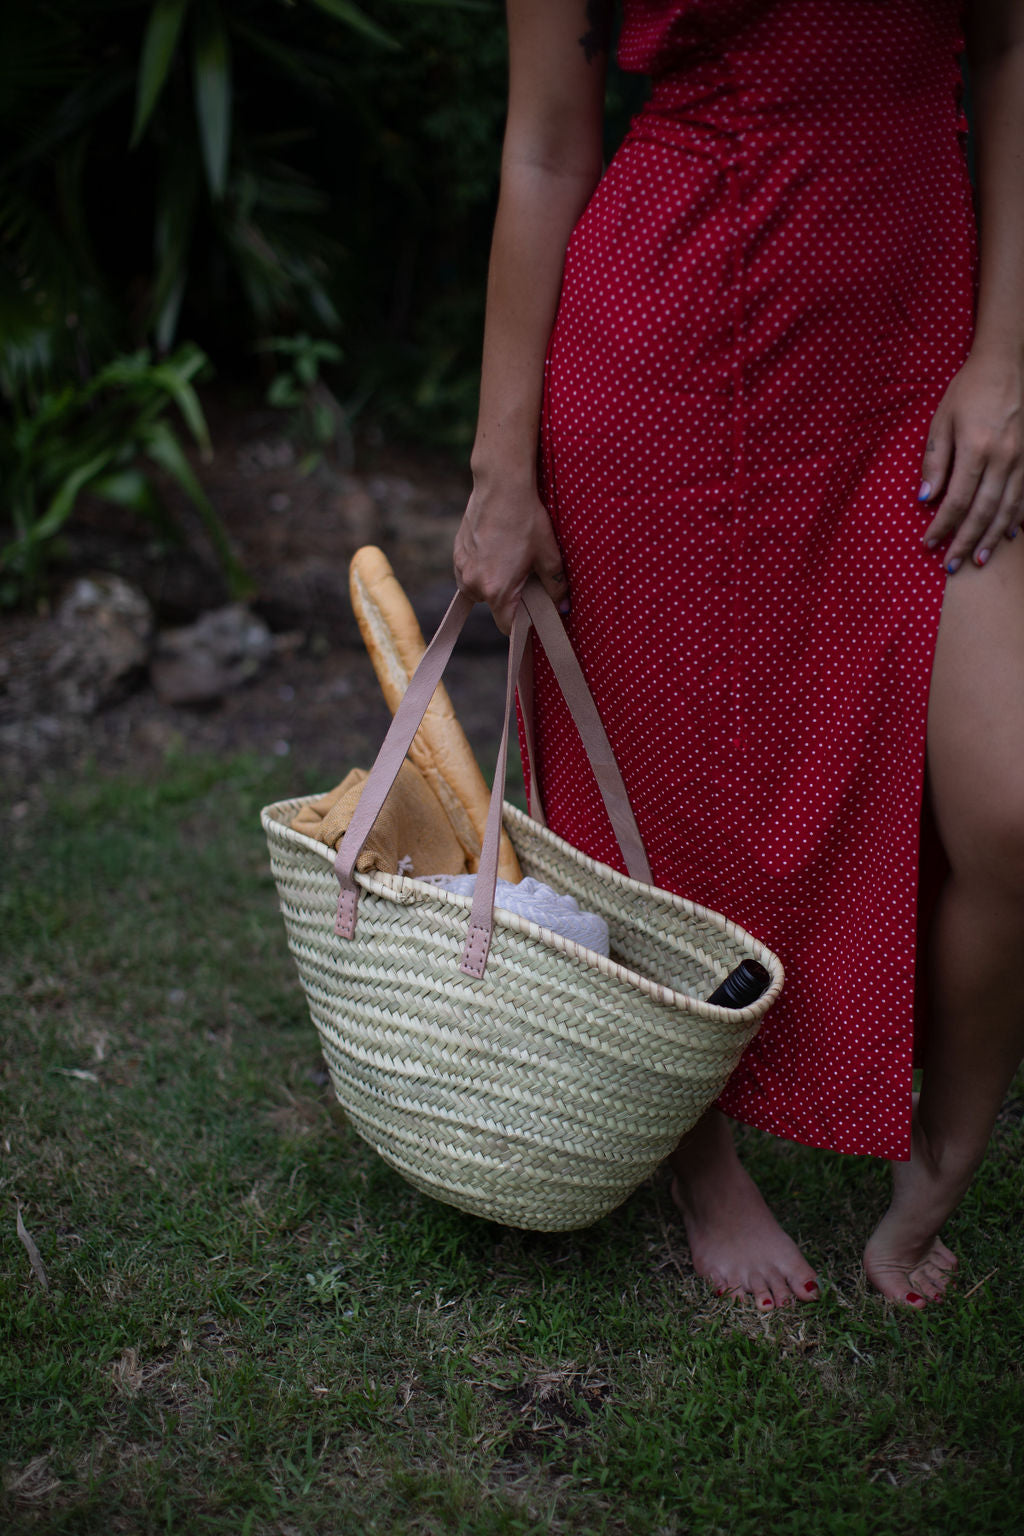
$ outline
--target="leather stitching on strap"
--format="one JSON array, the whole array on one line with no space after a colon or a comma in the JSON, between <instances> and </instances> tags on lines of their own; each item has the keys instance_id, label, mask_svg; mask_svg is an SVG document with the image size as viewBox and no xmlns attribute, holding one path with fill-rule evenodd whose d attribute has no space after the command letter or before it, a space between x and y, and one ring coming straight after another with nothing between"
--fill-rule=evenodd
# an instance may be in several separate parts
<instances>
[{"instance_id":1,"label":"leather stitching on strap","mask_svg":"<svg viewBox=\"0 0 1024 1536\"><path fill-rule=\"evenodd\" d=\"M469 929L460 964L460 970L479 979L483 977L490 945L491 931L489 927L472 924Z\"/></svg>"},{"instance_id":2,"label":"leather stitching on strap","mask_svg":"<svg viewBox=\"0 0 1024 1536\"><path fill-rule=\"evenodd\" d=\"M334 931L337 936L352 940L355 934L356 914L358 895L357 890L340 890L337 912L334 927Z\"/></svg>"}]
</instances>

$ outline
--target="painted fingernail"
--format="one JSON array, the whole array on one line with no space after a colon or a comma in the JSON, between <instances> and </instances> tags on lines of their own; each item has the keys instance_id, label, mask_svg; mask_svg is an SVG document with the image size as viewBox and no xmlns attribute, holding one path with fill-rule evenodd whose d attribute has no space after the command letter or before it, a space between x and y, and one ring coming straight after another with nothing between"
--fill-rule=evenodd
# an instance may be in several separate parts
<instances>
[{"instance_id":1,"label":"painted fingernail","mask_svg":"<svg viewBox=\"0 0 1024 1536\"><path fill-rule=\"evenodd\" d=\"M934 551L938 546L938 541L934 539L927 539L925 542L925 547L930 551Z\"/></svg>"},{"instance_id":2,"label":"painted fingernail","mask_svg":"<svg viewBox=\"0 0 1024 1536\"><path fill-rule=\"evenodd\" d=\"M915 1305L923 1300L923 1299L918 1293L910 1292L907 1293L905 1298L908 1303Z\"/></svg>"},{"instance_id":3,"label":"painted fingernail","mask_svg":"<svg viewBox=\"0 0 1024 1536\"><path fill-rule=\"evenodd\" d=\"M946 569L949 575L955 574L960 567L962 562L959 558L955 558L947 564Z\"/></svg>"},{"instance_id":4,"label":"painted fingernail","mask_svg":"<svg viewBox=\"0 0 1024 1536\"><path fill-rule=\"evenodd\" d=\"M932 488L930 482L924 481L921 485L918 495L918 500L921 501L927 500L931 493Z\"/></svg>"},{"instance_id":5,"label":"painted fingernail","mask_svg":"<svg viewBox=\"0 0 1024 1536\"><path fill-rule=\"evenodd\" d=\"M987 549L984 549L975 556L976 564L980 567L985 565L989 558L991 551Z\"/></svg>"}]
</instances>

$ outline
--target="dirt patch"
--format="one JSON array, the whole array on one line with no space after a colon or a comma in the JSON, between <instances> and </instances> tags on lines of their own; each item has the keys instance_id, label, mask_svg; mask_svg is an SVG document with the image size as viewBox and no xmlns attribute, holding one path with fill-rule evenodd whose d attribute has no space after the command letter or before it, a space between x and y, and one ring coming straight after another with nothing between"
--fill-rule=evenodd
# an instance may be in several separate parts
<instances>
[{"instance_id":1,"label":"dirt patch","mask_svg":"<svg viewBox=\"0 0 1024 1536\"><path fill-rule=\"evenodd\" d=\"M73 771L88 759L123 768L150 766L173 747L221 755L247 751L294 760L297 784L311 772L332 783L350 763L370 764L390 719L354 620L348 596L348 562L357 546L376 542L386 551L429 637L453 595L452 546L470 487L465 465L430 452L391 447L371 438L356 447L352 464L323 463L307 473L278 413L213 398L205 402L217 451L209 463L192 460L253 585L247 602L283 643L259 675L206 708L180 707L161 702L144 674L131 695L93 714L74 715L55 706L40 677L40 628L51 621L51 610L0 615L0 773L9 779L53 769ZM181 625L228 601L230 595L197 519L169 488L166 495L187 534L183 544L171 548L115 508L86 504L70 529L54 573L53 604L77 576L102 570L122 577L146 594L160 628ZM482 605L471 619L447 680L460 718L479 756L491 757L500 731L505 642Z\"/></svg>"}]
</instances>

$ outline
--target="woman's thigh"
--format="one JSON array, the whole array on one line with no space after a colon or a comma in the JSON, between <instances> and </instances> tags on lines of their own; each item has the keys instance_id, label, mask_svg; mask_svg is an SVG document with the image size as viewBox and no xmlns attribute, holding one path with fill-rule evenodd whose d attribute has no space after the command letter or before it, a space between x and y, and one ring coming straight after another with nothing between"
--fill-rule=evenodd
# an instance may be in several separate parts
<instances>
[{"instance_id":1,"label":"woman's thigh","mask_svg":"<svg viewBox=\"0 0 1024 1536\"><path fill-rule=\"evenodd\" d=\"M1009 888L1024 896L1024 538L1001 544L984 570L966 565L946 583L929 698L927 762L933 809L942 842L955 874Z\"/></svg>"}]
</instances>

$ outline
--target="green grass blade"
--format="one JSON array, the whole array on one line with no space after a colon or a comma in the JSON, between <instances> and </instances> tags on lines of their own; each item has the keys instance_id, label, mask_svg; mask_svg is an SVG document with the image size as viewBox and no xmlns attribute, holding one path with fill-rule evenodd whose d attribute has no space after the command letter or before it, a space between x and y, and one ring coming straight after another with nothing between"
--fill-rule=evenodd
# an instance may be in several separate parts
<instances>
[{"instance_id":1,"label":"green grass blade","mask_svg":"<svg viewBox=\"0 0 1024 1536\"><path fill-rule=\"evenodd\" d=\"M173 478L193 503L224 570L232 597L244 596L251 591L251 583L231 548L222 522L195 475L181 446L173 432L165 422L159 421L148 425L143 435L143 444L146 455Z\"/></svg>"},{"instance_id":2,"label":"green grass blade","mask_svg":"<svg viewBox=\"0 0 1024 1536\"><path fill-rule=\"evenodd\" d=\"M126 467L95 479L90 488L92 494L119 506L125 507L150 520L159 517L159 499L148 477L140 470Z\"/></svg>"},{"instance_id":3,"label":"green grass blade","mask_svg":"<svg viewBox=\"0 0 1024 1536\"><path fill-rule=\"evenodd\" d=\"M490 9L488 0L400 0L401 4L445 10L458 10L474 12L484 12Z\"/></svg>"},{"instance_id":4,"label":"green grass blade","mask_svg":"<svg viewBox=\"0 0 1024 1536\"><path fill-rule=\"evenodd\" d=\"M364 14L358 7L346 0L310 0L318 8L384 47L394 50L401 49L398 41Z\"/></svg>"},{"instance_id":5,"label":"green grass blade","mask_svg":"<svg viewBox=\"0 0 1024 1536\"><path fill-rule=\"evenodd\" d=\"M199 186L199 173L192 155L182 151L181 146L170 146L160 177L155 220L154 237L157 266L151 301L150 321L158 349L163 353L172 345L188 276L188 259L194 225Z\"/></svg>"},{"instance_id":6,"label":"green grass blade","mask_svg":"<svg viewBox=\"0 0 1024 1536\"><path fill-rule=\"evenodd\" d=\"M206 362L205 356L197 349L188 349L196 354L198 365L187 370L182 363L190 361L187 354L178 354L152 369L151 377L174 399L193 437L205 455L210 452L210 439L207 424L197 395L190 381L190 374L197 372Z\"/></svg>"},{"instance_id":7,"label":"green grass blade","mask_svg":"<svg viewBox=\"0 0 1024 1536\"><path fill-rule=\"evenodd\" d=\"M136 103L131 145L133 149L138 143L159 97L172 64L188 0L156 0L147 25L137 79Z\"/></svg>"},{"instance_id":8,"label":"green grass blade","mask_svg":"<svg viewBox=\"0 0 1024 1536\"><path fill-rule=\"evenodd\" d=\"M232 65L229 40L219 7L212 4L203 6L196 15L193 44L193 71L196 112L207 180L211 195L215 201L221 200L226 188L231 135Z\"/></svg>"},{"instance_id":9,"label":"green grass blade","mask_svg":"<svg viewBox=\"0 0 1024 1536\"><path fill-rule=\"evenodd\" d=\"M80 492L116 458L116 449L109 448L99 452L65 477L42 517L31 531L32 541L36 543L46 540L58 532L70 515Z\"/></svg>"}]
</instances>

